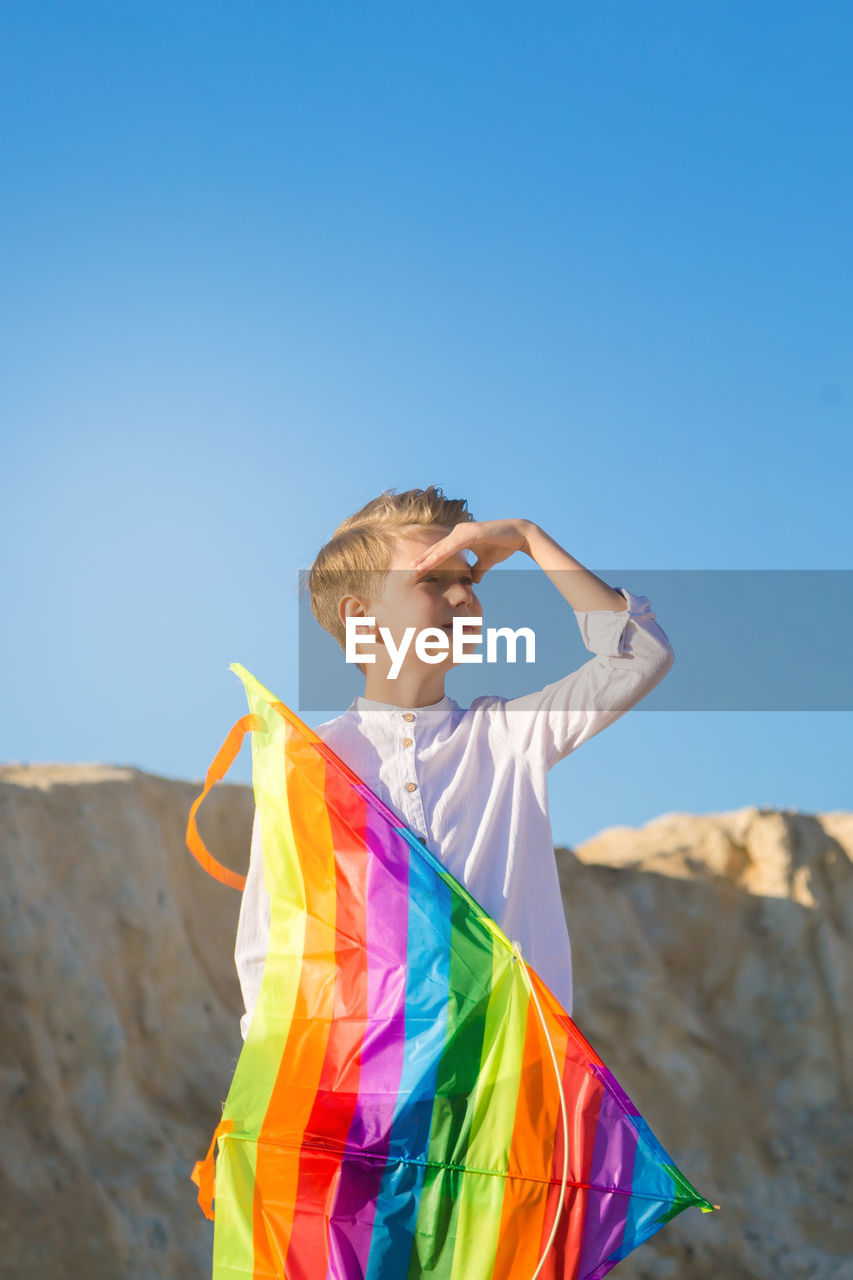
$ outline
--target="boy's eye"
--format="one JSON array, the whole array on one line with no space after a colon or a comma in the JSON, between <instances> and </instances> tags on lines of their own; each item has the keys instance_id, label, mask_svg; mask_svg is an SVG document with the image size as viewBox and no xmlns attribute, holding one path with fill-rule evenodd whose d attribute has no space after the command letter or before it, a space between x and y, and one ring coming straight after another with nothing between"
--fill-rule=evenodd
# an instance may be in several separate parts
<instances>
[{"instance_id":1,"label":"boy's eye","mask_svg":"<svg viewBox=\"0 0 853 1280\"><path fill-rule=\"evenodd\" d=\"M420 580L424 582L439 582L440 580L436 575L428 575ZM473 584L473 576L465 576L460 580Z\"/></svg>"}]
</instances>

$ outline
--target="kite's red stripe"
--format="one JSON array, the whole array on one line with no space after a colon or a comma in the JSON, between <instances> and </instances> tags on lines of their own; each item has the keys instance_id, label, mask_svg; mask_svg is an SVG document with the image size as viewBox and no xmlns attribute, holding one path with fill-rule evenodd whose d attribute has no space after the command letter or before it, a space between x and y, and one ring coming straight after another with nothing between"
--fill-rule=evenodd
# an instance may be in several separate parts
<instances>
[{"instance_id":1,"label":"kite's red stripe","mask_svg":"<svg viewBox=\"0 0 853 1280\"><path fill-rule=\"evenodd\" d=\"M600 1082L589 1070L590 1058L597 1062L597 1057L559 1008L555 998L544 986L537 987L544 1008L546 1001L552 1006L547 1014L558 1062L562 1061L562 1089L569 1109L568 1122L570 1153L568 1179L560 1221L552 1248L542 1274L542 1280L576 1280L581 1251L590 1177L602 1090ZM551 1181L540 1243L540 1253L544 1250L553 1226L564 1169L564 1147L561 1119L556 1119L556 1138L550 1172Z\"/></svg>"},{"instance_id":2,"label":"kite's red stripe","mask_svg":"<svg viewBox=\"0 0 853 1280\"><path fill-rule=\"evenodd\" d=\"M327 1219L341 1173L341 1159L358 1098L362 1047L367 1021L366 898L367 894L366 801L335 771L327 770L325 788L335 861L336 916L334 1018L329 1033L316 1096L305 1130L306 1149L302 1152L290 1251L307 1278L322 1277L326 1273L329 1251ZM326 1148L321 1157L315 1152L318 1141Z\"/></svg>"}]
</instances>

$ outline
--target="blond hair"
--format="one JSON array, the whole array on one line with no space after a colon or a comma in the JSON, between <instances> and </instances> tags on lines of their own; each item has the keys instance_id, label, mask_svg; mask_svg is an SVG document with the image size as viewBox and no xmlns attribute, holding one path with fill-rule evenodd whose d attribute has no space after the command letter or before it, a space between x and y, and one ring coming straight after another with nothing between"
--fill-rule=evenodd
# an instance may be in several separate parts
<instances>
[{"instance_id":1,"label":"blond hair","mask_svg":"<svg viewBox=\"0 0 853 1280\"><path fill-rule=\"evenodd\" d=\"M341 523L317 555L301 584L300 595L309 589L311 610L320 625L345 648L346 629L337 612L341 596L352 592L372 601L381 594L384 579L392 563L399 533L408 528L438 526L451 528L460 523L474 520L474 516L467 508L467 500L446 498L440 486L430 486L425 489L411 489L401 493L389 488ZM364 675L364 664L357 664Z\"/></svg>"}]
</instances>

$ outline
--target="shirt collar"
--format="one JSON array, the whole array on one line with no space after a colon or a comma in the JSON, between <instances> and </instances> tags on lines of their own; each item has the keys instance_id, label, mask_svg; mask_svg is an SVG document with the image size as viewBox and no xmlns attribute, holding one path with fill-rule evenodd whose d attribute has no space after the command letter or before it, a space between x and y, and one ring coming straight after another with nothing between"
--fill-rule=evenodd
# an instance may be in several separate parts
<instances>
[{"instance_id":1,"label":"shirt collar","mask_svg":"<svg viewBox=\"0 0 853 1280\"><path fill-rule=\"evenodd\" d=\"M440 720L450 713L455 704L453 700L446 692L438 702L425 706L410 706L391 704L357 695L351 705L352 710L358 714L371 711L380 711L388 713L399 713L412 712L419 718L430 720Z\"/></svg>"}]
</instances>

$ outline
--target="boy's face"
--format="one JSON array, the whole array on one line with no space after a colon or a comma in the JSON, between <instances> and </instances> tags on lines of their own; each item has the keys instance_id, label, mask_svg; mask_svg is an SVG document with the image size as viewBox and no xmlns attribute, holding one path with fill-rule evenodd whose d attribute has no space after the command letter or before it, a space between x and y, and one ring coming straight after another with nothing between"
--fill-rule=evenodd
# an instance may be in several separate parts
<instances>
[{"instance_id":1,"label":"boy's face","mask_svg":"<svg viewBox=\"0 0 853 1280\"><path fill-rule=\"evenodd\" d=\"M340 603L341 616L374 617L375 654L377 668L389 661L379 627L387 627L398 647L407 628L414 627L417 633L428 627L442 628L448 636L450 644L441 661L430 665L437 670L449 670L456 665L452 659L452 625L454 617L483 618L482 605L476 595L468 561L461 550L424 571L411 569L411 561L451 532L450 527L430 526L402 530L396 536L396 548L379 597L373 600L363 600L353 595L345 596ZM423 666L415 652L414 636L403 666ZM470 645L478 633L468 632L466 652L472 652Z\"/></svg>"}]
</instances>

